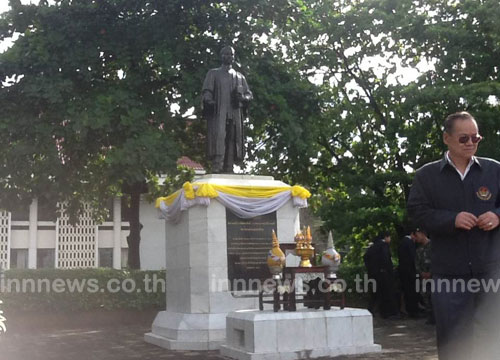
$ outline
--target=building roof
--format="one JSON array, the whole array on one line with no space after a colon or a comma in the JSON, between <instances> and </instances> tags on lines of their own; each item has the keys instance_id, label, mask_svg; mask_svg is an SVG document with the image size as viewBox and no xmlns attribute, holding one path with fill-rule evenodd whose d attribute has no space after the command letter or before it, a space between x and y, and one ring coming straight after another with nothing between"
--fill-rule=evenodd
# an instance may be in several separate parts
<instances>
[{"instance_id":1,"label":"building roof","mask_svg":"<svg viewBox=\"0 0 500 360\"><path fill-rule=\"evenodd\" d=\"M177 161L177 165L182 165L192 169L196 171L203 171L205 170L203 166L197 162L196 162L192 160L189 157L185 156L181 156Z\"/></svg>"}]
</instances>

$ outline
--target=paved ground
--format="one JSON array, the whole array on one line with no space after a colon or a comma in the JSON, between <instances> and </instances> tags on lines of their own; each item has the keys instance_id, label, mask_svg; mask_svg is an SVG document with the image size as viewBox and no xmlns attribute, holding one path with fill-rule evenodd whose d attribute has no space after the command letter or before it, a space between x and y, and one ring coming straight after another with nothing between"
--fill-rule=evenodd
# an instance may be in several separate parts
<instances>
[{"instance_id":1,"label":"paved ground","mask_svg":"<svg viewBox=\"0 0 500 360\"><path fill-rule=\"evenodd\" d=\"M0 335L0 360L130 360L134 359L153 360L175 359L180 360L224 359L215 351L206 352L198 351L169 351L143 342L143 334L149 330L157 311L147 311L98 311L69 314L30 313L14 314L4 314L7 319L7 333ZM434 327L425 324L423 320L383 320L375 319L374 326L375 342L383 346L383 354L335 357L336 360L369 359L382 359L399 360L408 359L431 360L437 359L434 336Z\"/></svg>"}]
</instances>

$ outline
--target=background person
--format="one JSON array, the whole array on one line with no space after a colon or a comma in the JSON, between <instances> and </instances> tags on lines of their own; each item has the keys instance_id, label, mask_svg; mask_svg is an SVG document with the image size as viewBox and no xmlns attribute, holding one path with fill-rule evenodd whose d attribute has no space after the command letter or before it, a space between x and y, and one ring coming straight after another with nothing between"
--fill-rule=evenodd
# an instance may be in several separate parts
<instances>
[{"instance_id":1,"label":"background person","mask_svg":"<svg viewBox=\"0 0 500 360\"><path fill-rule=\"evenodd\" d=\"M435 324L434 313L433 314L431 295L431 283L428 281L432 278L431 271L431 241L424 232L422 236L417 238L416 260L415 262L417 274L420 276L418 280L420 283L419 288L428 315L426 323L429 324Z\"/></svg>"},{"instance_id":2,"label":"background person","mask_svg":"<svg viewBox=\"0 0 500 360\"><path fill-rule=\"evenodd\" d=\"M419 230L414 229L411 233L402 239L398 248L398 254L399 262L398 271L401 287L403 294L406 313L411 317L416 318L418 317L420 311L418 306L419 298L416 287L416 266L415 262L416 256L416 245L417 237L422 236Z\"/></svg>"},{"instance_id":3,"label":"background person","mask_svg":"<svg viewBox=\"0 0 500 360\"><path fill-rule=\"evenodd\" d=\"M391 241L390 233L386 232L379 235L367 250L364 256L364 261L369 278L375 280L376 284L375 290L372 294L369 306L369 310L373 315L377 307L382 318L393 318L399 316L396 304L396 294L394 290L394 272L391 254L389 245Z\"/></svg>"}]
</instances>

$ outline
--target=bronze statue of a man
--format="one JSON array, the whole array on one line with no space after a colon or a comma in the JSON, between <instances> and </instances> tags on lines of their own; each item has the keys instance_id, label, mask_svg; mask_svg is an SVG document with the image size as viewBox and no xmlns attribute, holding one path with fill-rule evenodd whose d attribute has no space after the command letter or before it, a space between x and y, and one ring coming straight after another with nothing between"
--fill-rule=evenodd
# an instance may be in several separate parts
<instances>
[{"instance_id":1,"label":"bronze statue of a man","mask_svg":"<svg viewBox=\"0 0 500 360\"><path fill-rule=\"evenodd\" d=\"M203 115L207 120L207 156L212 166L212 173L233 173L233 164L243 161L243 121L246 116L248 103L254 98L243 75L232 68L234 57L234 49L228 45L220 51L222 62L221 67L209 70L204 81L202 91L202 99Z\"/></svg>"}]
</instances>

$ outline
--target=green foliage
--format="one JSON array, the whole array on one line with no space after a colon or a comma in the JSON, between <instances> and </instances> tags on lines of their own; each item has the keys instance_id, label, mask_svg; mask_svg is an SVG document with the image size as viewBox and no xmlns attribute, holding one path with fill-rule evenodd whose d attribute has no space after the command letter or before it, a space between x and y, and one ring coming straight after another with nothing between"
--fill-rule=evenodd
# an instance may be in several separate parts
<instances>
[{"instance_id":1,"label":"green foliage","mask_svg":"<svg viewBox=\"0 0 500 360\"><path fill-rule=\"evenodd\" d=\"M174 134L180 125L170 112L167 97L169 82L161 73L152 58L159 45L156 26L152 8L139 9L130 2L102 1L98 2L84 1L73 2L57 1L48 5L42 2L39 6L14 4L11 12L3 14L1 38L16 32L22 34L12 47L0 55L0 78L4 81L0 93L2 131L0 136L4 147L1 155L0 180L2 207L9 209L18 201L28 202L32 197L42 197L55 201L68 201L71 209L78 211L83 201L92 202L97 212L111 195L120 195L122 186L142 182L152 176L175 169L175 162L179 153Z\"/></svg>"},{"instance_id":2,"label":"green foliage","mask_svg":"<svg viewBox=\"0 0 500 360\"><path fill-rule=\"evenodd\" d=\"M82 0L69 2L60 0L35 6L13 2L13 9L0 18L0 40L17 32L22 34L11 48L0 55L0 78L4 80L0 93L0 140L4 146L0 155L0 205L7 208L35 197L93 201L96 206L107 197L121 192L122 185L146 182L153 188L160 174L168 173L175 183L175 161L180 153L204 164L205 125L199 118L200 88L207 70L219 65L218 53L223 44L235 45L237 68L245 75L254 94L247 134L248 161L255 163L254 173L269 174L290 183L299 183L312 189L311 205L324 221L324 229L336 230L336 245L349 250L346 260L359 264L364 246L382 229L401 237L408 222L405 206L414 170L429 161L438 159L446 148L441 139L441 123L447 114L466 108L477 117L484 140L478 154L500 159L499 110L500 7L497 0L465 1L398 0L332 1L323 0L227 1L213 3L200 0L144 1ZM404 75L419 67L420 74L409 80Z\"/></svg>"},{"instance_id":3,"label":"green foliage","mask_svg":"<svg viewBox=\"0 0 500 360\"><path fill-rule=\"evenodd\" d=\"M357 279L365 280L364 279L366 271L364 265L356 263L343 261L337 273L338 278L345 281L347 292L345 293L346 299L348 306L357 306L362 305L364 308L364 303L368 298L368 293L364 287L364 282Z\"/></svg>"},{"instance_id":4,"label":"green foliage","mask_svg":"<svg viewBox=\"0 0 500 360\"><path fill-rule=\"evenodd\" d=\"M269 9L288 6L286 1L277 1L272 4L261 0L248 6L243 3L209 3L198 0L180 0L164 2L103 0L97 2L89 0L71 1L60 0L32 6L13 1L11 10L0 17L0 40L20 33L12 47L0 55L0 106L2 110L0 140L3 145L0 160L0 207L10 209L21 204L28 204L34 196L52 203L66 201L74 219L85 200L94 206L96 218L103 219L106 199L124 193L130 194L129 218L131 233L129 237L129 265L138 268L140 232L138 200L146 182L153 189L157 180L163 173L175 178L176 159L182 154L202 162L204 153L204 124L187 114L200 103L199 94L203 78L209 67L218 66L218 52L225 43L238 42L239 56L257 59L253 45L254 35L270 32L273 22Z\"/></svg>"},{"instance_id":5,"label":"green foliage","mask_svg":"<svg viewBox=\"0 0 500 360\"><path fill-rule=\"evenodd\" d=\"M20 203L27 204L36 196L48 202L68 201L71 212L76 215L84 200L94 205L97 218L103 218L104 204L109 197L129 193L131 197L129 213L131 232L129 239L129 265L139 266L138 252L140 229L138 206L138 199L146 183L154 188L157 180L163 173L175 178L176 159L182 154L204 163L205 124L198 119L201 84L208 69L219 65L218 53L223 45L236 43L238 68L245 74L262 67L261 55L267 52L267 44L258 40L262 36L272 37L273 30L290 20L285 14L296 11L294 5L287 1L222 2L212 3L200 0L147 1L85 0L72 1L56 0L35 5L12 2L12 10L0 17L0 40L18 33L19 37L10 49L0 55L0 105L2 112L0 119L0 141L4 146L0 155L0 207L10 209ZM281 63L281 73L286 73L281 62L273 57L267 57L272 64ZM262 78L269 83L272 79Z\"/></svg>"},{"instance_id":6,"label":"green foliage","mask_svg":"<svg viewBox=\"0 0 500 360\"><path fill-rule=\"evenodd\" d=\"M479 155L500 158L500 124L496 119L499 114L499 73L498 62L500 47L497 18L500 14L497 2L491 0L454 2L448 1L329 1L318 0L305 2L295 2L296 12L288 14L289 21L279 34L280 41L287 47L283 61L298 74L296 82L285 82L291 92L300 88L300 101L288 92L287 97L293 99L307 109L302 117L299 108L286 109L272 120L272 124L266 123L262 135L266 137L260 158L266 160L257 167L293 183L298 182L310 187L314 196L309 203L324 221L324 229L335 229L337 246L348 251L346 261L359 264L365 247L381 230L390 230L394 238L403 236L408 223L405 206L412 179L413 171L425 163L440 158L444 150L441 125L447 114L461 110L469 110L477 117L485 141L480 145ZM412 82L401 75L419 65L422 73ZM315 76L314 86L300 83L306 76ZM275 69L271 69L278 77L287 79Z\"/></svg>"},{"instance_id":7,"label":"green foliage","mask_svg":"<svg viewBox=\"0 0 500 360\"><path fill-rule=\"evenodd\" d=\"M40 269L36 270L10 270L5 272L5 277L2 281L0 296L4 303L4 308L9 310L66 311L98 309L114 309L125 308L130 309L165 308L166 295L164 289L159 285L153 290L153 278L165 279L165 271L146 271L99 269L71 270L47 269ZM146 285L145 278L151 279L150 285ZM71 285L79 283L82 291L76 286ZM131 292L132 284L136 285Z\"/></svg>"},{"instance_id":8,"label":"green foliage","mask_svg":"<svg viewBox=\"0 0 500 360\"><path fill-rule=\"evenodd\" d=\"M195 174L194 170L185 166L179 165L178 164L176 172L163 177L163 181L161 185L159 179L155 177L154 182L148 183L149 190L148 193L149 200L152 201L161 196L169 195L182 188L182 185L186 182L192 182Z\"/></svg>"}]
</instances>

